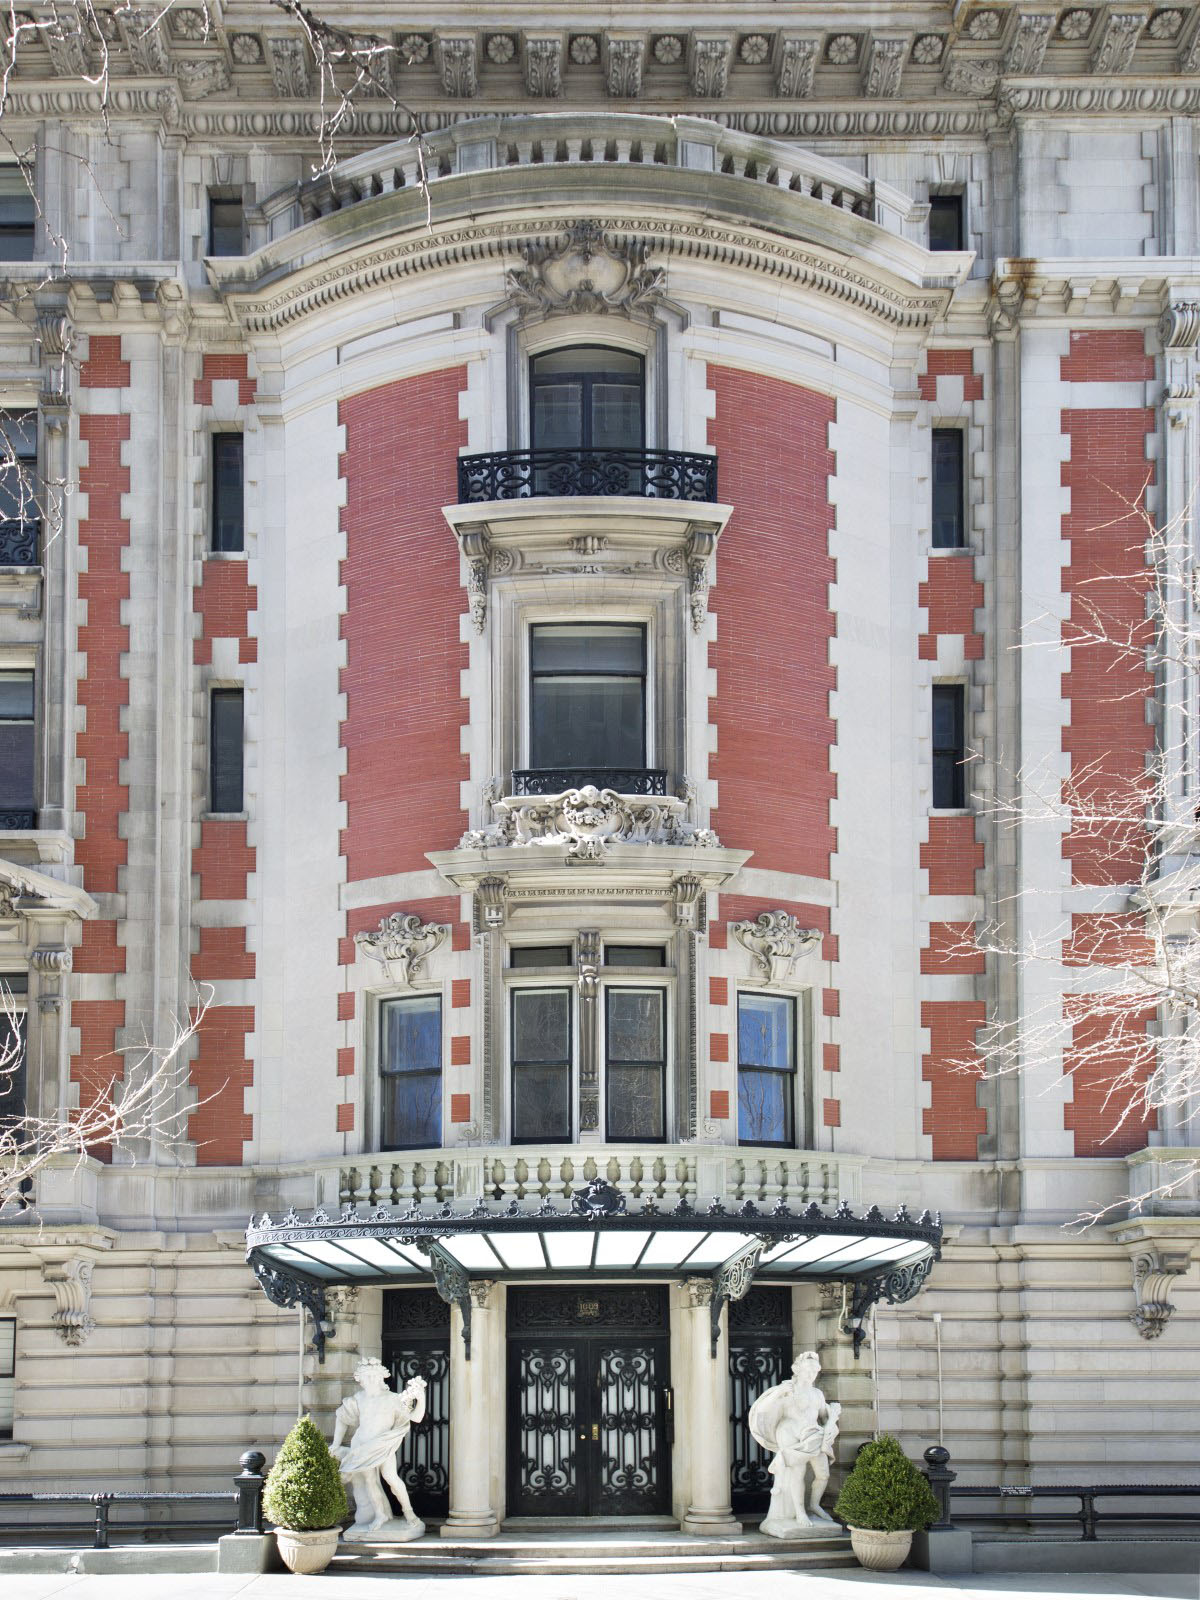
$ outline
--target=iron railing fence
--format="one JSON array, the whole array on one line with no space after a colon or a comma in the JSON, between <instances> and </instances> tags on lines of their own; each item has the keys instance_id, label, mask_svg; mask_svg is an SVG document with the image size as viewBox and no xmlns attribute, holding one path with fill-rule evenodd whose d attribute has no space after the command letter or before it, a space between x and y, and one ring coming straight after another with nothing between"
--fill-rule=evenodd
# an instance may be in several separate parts
<instances>
[{"instance_id":1,"label":"iron railing fence","mask_svg":"<svg viewBox=\"0 0 1200 1600\"><path fill-rule=\"evenodd\" d=\"M622 496L695 502L715 502L717 497L717 457L710 454L636 448L573 447L500 451L458 458L458 493L460 503L477 503L539 497Z\"/></svg>"},{"instance_id":2,"label":"iron railing fence","mask_svg":"<svg viewBox=\"0 0 1200 1600\"><path fill-rule=\"evenodd\" d=\"M512 797L552 796L591 785L601 790L610 790L623 795L666 796L666 769L591 767L563 767L547 769L513 769L512 774Z\"/></svg>"},{"instance_id":3,"label":"iron railing fence","mask_svg":"<svg viewBox=\"0 0 1200 1600\"><path fill-rule=\"evenodd\" d=\"M0 518L0 568L19 567L33 567L39 565L40 523L37 519L21 518Z\"/></svg>"}]
</instances>

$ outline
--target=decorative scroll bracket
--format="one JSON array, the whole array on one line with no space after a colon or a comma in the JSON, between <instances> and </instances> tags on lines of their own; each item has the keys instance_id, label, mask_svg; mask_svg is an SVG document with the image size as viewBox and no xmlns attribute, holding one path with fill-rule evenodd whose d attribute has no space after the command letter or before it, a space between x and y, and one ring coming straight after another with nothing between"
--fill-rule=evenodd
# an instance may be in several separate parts
<instances>
[{"instance_id":1,"label":"decorative scroll bracket","mask_svg":"<svg viewBox=\"0 0 1200 1600\"><path fill-rule=\"evenodd\" d=\"M751 1240L713 1272L710 1307L711 1357L716 1360L720 1334L720 1319L723 1306L728 1301L739 1301L745 1298L751 1287L763 1252L771 1240L761 1237Z\"/></svg>"},{"instance_id":2,"label":"decorative scroll bracket","mask_svg":"<svg viewBox=\"0 0 1200 1600\"><path fill-rule=\"evenodd\" d=\"M924 1285L938 1257L936 1253L912 1265L899 1268L892 1272L853 1281L850 1305L842 1325L842 1332L852 1337L854 1360L859 1360L861 1346L866 1337L866 1318L872 1307L882 1299L889 1304L903 1303L915 1297Z\"/></svg>"},{"instance_id":3,"label":"decorative scroll bracket","mask_svg":"<svg viewBox=\"0 0 1200 1600\"><path fill-rule=\"evenodd\" d=\"M325 1290L321 1284L292 1276L260 1259L251 1264L256 1277L266 1297L274 1304L285 1309L299 1305L308 1312L312 1322L312 1347L320 1364L324 1363L328 1310Z\"/></svg>"},{"instance_id":4,"label":"decorative scroll bracket","mask_svg":"<svg viewBox=\"0 0 1200 1600\"><path fill-rule=\"evenodd\" d=\"M1186 1272L1190 1261L1189 1250L1170 1251L1149 1248L1138 1251L1132 1258L1135 1307L1129 1318L1141 1337L1148 1340L1158 1338L1165 1330L1175 1307L1168 1298L1172 1279Z\"/></svg>"},{"instance_id":5,"label":"decorative scroll bracket","mask_svg":"<svg viewBox=\"0 0 1200 1600\"><path fill-rule=\"evenodd\" d=\"M93 1265L91 1260L81 1256L73 1256L58 1262L45 1261L43 1265L43 1280L54 1293L56 1306L51 1318L64 1344L73 1348L81 1346L95 1329L95 1322L91 1314L92 1279Z\"/></svg>"},{"instance_id":6,"label":"decorative scroll bracket","mask_svg":"<svg viewBox=\"0 0 1200 1600\"><path fill-rule=\"evenodd\" d=\"M384 965L391 980L407 988L422 976L425 959L444 943L451 931L449 925L425 924L414 914L395 913L381 920L378 930L373 933L361 932L355 935L355 945L366 955Z\"/></svg>"},{"instance_id":7,"label":"decorative scroll bracket","mask_svg":"<svg viewBox=\"0 0 1200 1600\"><path fill-rule=\"evenodd\" d=\"M763 912L755 921L742 921L731 924L729 931L751 956L756 977L765 983L782 984L789 980L798 959L821 942L821 930L803 928L795 916L780 909Z\"/></svg>"},{"instance_id":8,"label":"decorative scroll bracket","mask_svg":"<svg viewBox=\"0 0 1200 1600\"><path fill-rule=\"evenodd\" d=\"M471 1360L471 1282L465 1269L434 1240L415 1239L416 1247L428 1257L437 1295L448 1305L458 1304L462 1320L462 1335L465 1359Z\"/></svg>"}]
</instances>

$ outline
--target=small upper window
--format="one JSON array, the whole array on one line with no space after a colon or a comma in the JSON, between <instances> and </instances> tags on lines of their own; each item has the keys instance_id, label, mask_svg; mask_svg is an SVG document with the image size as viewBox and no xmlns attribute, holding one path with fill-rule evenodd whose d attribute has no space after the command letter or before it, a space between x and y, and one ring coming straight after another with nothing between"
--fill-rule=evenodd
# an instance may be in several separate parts
<instances>
[{"instance_id":1,"label":"small upper window","mask_svg":"<svg viewBox=\"0 0 1200 1600\"><path fill-rule=\"evenodd\" d=\"M27 972L14 973L0 973L0 1130L13 1121L23 1119L27 1111L26 1016L28 981Z\"/></svg>"},{"instance_id":2,"label":"small upper window","mask_svg":"<svg viewBox=\"0 0 1200 1600\"><path fill-rule=\"evenodd\" d=\"M231 198L209 195L209 241L208 254L212 256L238 256L244 254L244 228L243 205L241 198Z\"/></svg>"},{"instance_id":3,"label":"small upper window","mask_svg":"<svg viewBox=\"0 0 1200 1600\"><path fill-rule=\"evenodd\" d=\"M759 993L738 993L738 1137L741 1144L795 1146L796 1010L794 997Z\"/></svg>"},{"instance_id":4,"label":"small upper window","mask_svg":"<svg viewBox=\"0 0 1200 1600\"><path fill-rule=\"evenodd\" d=\"M384 1149L440 1147L442 1136L442 1033L440 996L433 994L410 996L384 1001L381 1007L381 1041L380 1064L382 1084L381 1142Z\"/></svg>"},{"instance_id":5,"label":"small upper window","mask_svg":"<svg viewBox=\"0 0 1200 1600\"><path fill-rule=\"evenodd\" d=\"M218 688L211 691L210 712L210 808L215 813L238 814L244 809L244 691L240 688Z\"/></svg>"},{"instance_id":6,"label":"small upper window","mask_svg":"<svg viewBox=\"0 0 1200 1600\"><path fill-rule=\"evenodd\" d=\"M533 449L556 449L641 450L644 440L644 362L639 355L600 346L578 346L551 351L532 358L530 374L532 407L531 442Z\"/></svg>"},{"instance_id":7,"label":"small upper window","mask_svg":"<svg viewBox=\"0 0 1200 1600\"><path fill-rule=\"evenodd\" d=\"M0 671L0 829L30 829L36 826L35 791L35 704L33 671Z\"/></svg>"},{"instance_id":8,"label":"small upper window","mask_svg":"<svg viewBox=\"0 0 1200 1600\"><path fill-rule=\"evenodd\" d=\"M962 430L957 428L934 428L932 432L932 543L934 548L959 548L965 544L964 437Z\"/></svg>"},{"instance_id":9,"label":"small upper window","mask_svg":"<svg viewBox=\"0 0 1200 1600\"><path fill-rule=\"evenodd\" d=\"M515 946L510 949L509 964L511 968L571 967L574 961L573 949L570 944L543 947L539 946Z\"/></svg>"},{"instance_id":10,"label":"small upper window","mask_svg":"<svg viewBox=\"0 0 1200 1600\"><path fill-rule=\"evenodd\" d=\"M20 166L11 163L0 166L0 261L29 261L34 258L35 238L36 204L25 172Z\"/></svg>"},{"instance_id":11,"label":"small upper window","mask_svg":"<svg viewBox=\"0 0 1200 1600\"><path fill-rule=\"evenodd\" d=\"M664 967L666 963L666 951L662 945L652 946L617 944L606 944L604 950L604 964L621 967Z\"/></svg>"},{"instance_id":12,"label":"small upper window","mask_svg":"<svg viewBox=\"0 0 1200 1600\"><path fill-rule=\"evenodd\" d=\"M933 741L932 802L936 809L962 809L965 804L965 729L964 686L960 684L935 684L932 689L932 725Z\"/></svg>"},{"instance_id":13,"label":"small upper window","mask_svg":"<svg viewBox=\"0 0 1200 1600\"><path fill-rule=\"evenodd\" d=\"M218 552L241 552L244 548L244 451L243 434L237 433L217 433L213 436L211 488L211 548Z\"/></svg>"},{"instance_id":14,"label":"small upper window","mask_svg":"<svg viewBox=\"0 0 1200 1600\"><path fill-rule=\"evenodd\" d=\"M963 198L961 194L936 194L930 197L930 208L928 228L929 250L934 251L960 251L964 249Z\"/></svg>"}]
</instances>

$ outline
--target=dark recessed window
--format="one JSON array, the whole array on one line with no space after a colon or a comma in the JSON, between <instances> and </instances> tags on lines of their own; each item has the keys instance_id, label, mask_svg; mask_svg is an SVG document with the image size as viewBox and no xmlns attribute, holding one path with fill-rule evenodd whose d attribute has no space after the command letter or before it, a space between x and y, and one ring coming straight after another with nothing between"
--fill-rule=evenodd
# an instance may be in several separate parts
<instances>
[{"instance_id":1,"label":"dark recessed window","mask_svg":"<svg viewBox=\"0 0 1200 1600\"><path fill-rule=\"evenodd\" d=\"M512 1142L570 1142L573 1135L571 990L567 988L513 989L511 996Z\"/></svg>"},{"instance_id":2,"label":"dark recessed window","mask_svg":"<svg viewBox=\"0 0 1200 1600\"><path fill-rule=\"evenodd\" d=\"M32 829L36 823L35 796L35 691L33 671L0 671L0 829Z\"/></svg>"},{"instance_id":3,"label":"dark recessed window","mask_svg":"<svg viewBox=\"0 0 1200 1600\"><path fill-rule=\"evenodd\" d=\"M215 433L212 443L211 499L212 503L211 549L220 552L241 552L244 548L244 437L239 433Z\"/></svg>"},{"instance_id":4,"label":"dark recessed window","mask_svg":"<svg viewBox=\"0 0 1200 1600\"><path fill-rule=\"evenodd\" d=\"M243 203L241 199L209 196L209 231L208 254L212 256L241 256L244 252L244 230Z\"/></svg>"},{"instance_id":5,"label":"dark recessed window","mask_svg":"<svg viewBox=\"0 0 1200 1600\"><path fill-rule=\"evenodd\" d=\"M15 1342L16 1320L11 1317L0 1318L0 1438L11 1439L13 1431L14 1412Z\"/></svg>"},{"instance_id":6,"label":"dark recessed window","mask_svg":"<svg viewBox=\"0 0 1200 1600\"><path fill-rule=\"evenodd\" d=\"M932 543L934 548L957 548L965 545L964 436L962 429L934 428L932 432Z\"/></svg>"},{"instance_id":7,"label":"dark recessed window","mask_svg":"<svg viewBox=\"0 0 1200 1600\"><path fill-rule=\"evenodd\" d=\"M10 1122L23 1119L27 1112L26 1008L28 987L27 972L15 973L0 973L0 1049L0 1131Z\"/></svg>"},{"instance_id":8,"label":"dark recessed window","mask_svg":"<svg viewBox=\"0 0 1200 1600\"><path fill-rule=\"evenodd\" d=\"M439 1148L442 1138L442 1055L441 1000L439 995L419 995L384 1001L381 1006L381 1140L383 1149Z\"/></svg>"},{"instance_id":9,"label":"dark recessed window","mask_svg":"<svg viewBox=\"0 0 1200 1600\"><path fill-rule=\"evenodd\" d=\"M530 756L533 769L578 768L601 772L605 769L645 767L646 629L637 623L555 623L535 625L531 631L531 709Z\"/></svg>"},{"instance_id":10,"label":"dark recessed window","mask_svg":"<svg viewBox=\"0 0 1200 1600\"><path fill-rule=\"evenodd\" d=\"M641 449L644 439L644 363L639 355L599 346L579 346L556 350L532 358L530 370L532 411L530 440L534 449L560 448Z\"/></svg>"},{"instance_id":11,"label":"dark recessed window","mask_svg":"<svg viewBox=\"0 0 1200 1600\"><path fill-rule=\"evenodd\" d=\"M0 412L0 567L35 566L39 558L39 501L40 486L37 457L37 416L31 412Z\"/></svg>"},{"instance_id":12,"label":"dark recessed window","mask_svg":"<svg viewBox=\"0 0 1200 1600\"><path fill-rule=\"evenodd\" d=\"M29 261L34 258L36 211L35 201L25 174L21 167L11 164L0 166L0 261Z\"/></svg>"},{"instance_id":13,"label":"dark recessed window","mask_svg":"<svg viewBox=\"0 0 1200 1600\"><path fill-rule=\"evenodd\" d=\"M960 251L965 248L963 198L961 194L937 194L930 197L930 210L928 228L929 248L933 251Z\"/></svg>"},{"instance_id":14,"label":"dark recessed window","mask_svg":"<svg viewBox=\"0 0 1200 1600\"><path fill-rule=\"evenodd\" d=\"M604 961L606 965L625 967L664 967L666 963L666 952L663 946L649 946L606 944L604 950Z\"/></svg>"},{"instance_id":15,"label":"dark recessed window","mask_svg":"<svg viewBox=\"0 0 1200 1600\"><path fill-rule=\"evenodd\" d=\"M244 805L244 697L241 688L218 688L210 693L210 809L217 813L241 813Z\"/></svg>"},{"instance_id":16,"label":"dark recessed window","mask_svg":"<svg viewBox=\"0 0 1200 1600\"><path fill-rule=\"evenodd\" d=\"M738 1137L741 1144L795 1146L796 1019L794 998L786 996L738 993Z\"/></svg>"},{"instance_id":17,"label":"dark recessed window","mask_svg":"<svg viewBox=\"0 0 1200 1600\"><path fill-rule=\"evenodd\" d=\"M933 807L939 809L962 809L965 804L964 686L960 685L939 685L932 687L933 772L932 777Z\"/></svg>"},{"instance_id":18,"label":"dark recessed window","mask_svg":"<svg viewBox=\"0 0 1200 1600\"><path fill-rule=\"evenodd\" d=\"M573 950L571 945L556 945L547 947L515 946L510 949L509 966L515 968L570 967L574 962Z\"/></svg>"},{"instance_id":19,"label":"dark recessed window","mask_svg":"<svg viewBox=\"0 0 1200 1600\"><path fill-rule=\"evenodd\" d=\"M606 1137L611 1140L664 1140L665 1128L666 991L661 988L638 989L612 986L605 988L605 1041Z\"/></svg>"}]
</instances>

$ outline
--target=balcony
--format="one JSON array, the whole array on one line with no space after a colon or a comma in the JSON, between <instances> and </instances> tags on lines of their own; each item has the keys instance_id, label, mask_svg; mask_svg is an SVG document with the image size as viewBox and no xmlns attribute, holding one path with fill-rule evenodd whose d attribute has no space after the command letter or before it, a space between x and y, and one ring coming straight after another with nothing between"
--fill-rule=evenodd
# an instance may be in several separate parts
<instances>
[{"instance_id":1,"label":"balcony","mask_svg":"<svg viewBox=\"0 0 1200 1600\"><path fill-rule=\"evenodd\" d=\"M40 524L37 519L12 518L0 520L0 568L28 568L37 566L39 561Z\"/></svg>"},{"instance_id":2,"label":"balcony","mask_svg":"<svg viewBox=\"0 0 1200 1600\"><path fill-rule=\"evenodd\" d=\"M592 785L600 791L609 790L621 795L666 797L666 769L573 768L513 769L511 797L555 796Z\"/></svg>"},{"instance_id":3,"label":"balcony","mask_svg":"<svg viewBox=\"0 0 1200 1600\"><path fill-rule=\"evenodd\" d=\"M458 492L461 505L550 497L630 496L635 498L706 503L717 501L717 458L709 454L639 449L567 448L503 451L458 458Z\"/></svg>"},{"instance_id":4,"label":"balcony","mask_svg":"<svg viewBox=\"0 0 1200 1600\"><path fill-rule=\"evenodd\" d=\"M30 809L7 807L0 805L0 832L34 830L37 826L37 810Z\"/></svg>"}]
</instances>

